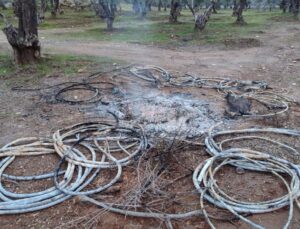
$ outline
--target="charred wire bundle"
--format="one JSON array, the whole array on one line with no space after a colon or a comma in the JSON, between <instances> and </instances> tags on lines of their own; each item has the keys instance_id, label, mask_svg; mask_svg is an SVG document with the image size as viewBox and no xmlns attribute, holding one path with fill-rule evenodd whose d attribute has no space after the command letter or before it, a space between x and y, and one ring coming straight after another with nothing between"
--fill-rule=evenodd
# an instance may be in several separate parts
<instances>
[{"instance_id":1,"label":"charred wire bundle","mask_svg":"<svg viewBox=\"0 0 300 229\"><path fill-rule=\"evenodd\" d=\"M78 105L96 103L101 102L103 95L103 90L111 90L116 86L112 83L106 82L74 82L70 82L66 82L40 88L26 88L22 86L20 87L13 87L12 90L15 91L39 92L41 92L41 97L49 94L47 90L51 89L50 94L55 102L64 103L71 105ZM67 95L71 92L78 93L74 97ZM78 92L85 91L88 96ZM99 86L105 84L106 88ZM54 101L48 101L52 103ZM45 96L48 97L50 96Z\"/></svg>"},{"instance_id":2,"label":"charred wire bundle","mask_svg":"<svg viewBox=\"0 0 300 229\"><path fill-rule=\"evenodd\" d=\"M93 103L101 101L101 96L99 90L95 87L90 84L78 83L77 85L76 83L59 90L58 92L55 96L56 101L64 103L67 103L71 105L82 104ZM83 90L88 91L93 93L93 95L89 98L84 99L80 100L76 99L77 100L68 99L63 96L66 92L72 91L76 91L77 90Z\"/></svg>"},{"instance_id":3,"label":"charred wire bundle","mask_svg":"<svg viewBox=\"0 0 300 229\"><path fill-rule=\"evenodd\" d=\"M122 67L106 72L96 72L80 82L67 82L43 88L33 88L15 87L11 90L26 91L40 91L55 88L59 89L54 94L54 100L58 102L65 103L72 105L77 105L101 102L104 90L112 90L116 88L116 79L119 75L128 77L133 76L157 86L170 87L195 87L207 89L213 89L224 95L228 102L232 101L229 107L234 107L232 117L241 115L245 117L270 117L286 113L289 109L290 103L299 104L295 100L286 96L287 91L271 88L265 81L237 80L218 77L214 78L210 77L201 77L190 74L181 75L177 76L172 74L163 68L158 66L149 65L145 66L133 65ZM107 81L99 81L91 82L94 78L113 73L112 79L115 83ZM67 95L71 92L77 91L86 91L90 95L78 94L72 98ZM243 102L251 105L244 111L238 108L243 104L237 101L245 101ZM250 108L254 101L257 105L259 111L251 112ZM100 87L101 84L111 86L107 87Z\"/></svg>"},{"instance_id":4,"label":"charred wire bundle","mask_svg":"<svg viewBox=\"0 0 300 229\"><path fill-rule=\"evenodd\" d=\"M190 74L179 75L179 76L171 74L169 71L161 67L152 65L140 66L136 65L131 67L128 71L133 75L143 80L144 80L161 85L171 87L171 86L182 87L194 87L214 89L222 91L229 91L246 92L258 90L262 89L263 90L269 88L267 83L263 81L255 81L235 80L227 78L215 77L217 78L207 77L201 77Z\"/></svg>"},{"instance_id":5,"label":"charred wire bundle","mask_svg":"<svg viewBox=\"0 0 300 229\"><path fill-rule=\"evenodd\" d=\"M141 79L152 83L156 85L163 85L168 82L169 82L172 76L164 69L160 67L156 66L152 66L148 65L149 66L142 66L144 67L139 66L135 66L129 69L129 72L135 76Z\"/></svg>"},{"instance_id":6,"label":"charred wire bundle","mask_svg":"<svg viewBox=\"0 0 300 229\"><path fill-rule=\"evenodd\" d=\"M261 108L267 111L254 112L250 112L250 105L246 112L241 112L237 107L238 111L235 115L241 115L245 117L270 117L285 113L289 110L289 104L292 103L298 104L299 103L285 95L286 91L270 87L266 82L254 80L255 81L247 80L236 80L218 77L217 78L201 77L189 74L178 76L173 75L163 68L155 66L134 66L128 70L131 74L141 79L152 83L156 85L168 87L196 87L210 89L214 89L223 94L227 97L230 93L230 98L239 101L243 100L247 103L257 102ZM237 103L233 104L233 106Z\"/></svg>"}]
</instances>

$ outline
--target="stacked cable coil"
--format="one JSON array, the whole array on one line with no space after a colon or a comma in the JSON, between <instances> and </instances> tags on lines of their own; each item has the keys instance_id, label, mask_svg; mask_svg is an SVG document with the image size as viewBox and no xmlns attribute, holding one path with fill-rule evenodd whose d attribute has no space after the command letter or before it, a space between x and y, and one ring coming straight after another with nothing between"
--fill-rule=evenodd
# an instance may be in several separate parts
<instances>
[{"instance_id":1,"label":"stacked cable coil","mask_svg":"<svg viewBox=\"0 0 300 229\"><path fill-rule=\"evenodd\" d=\"M44 209L53 206L66 200L75 195L89 195L101 192L110 187L118 181L122 174L122 167L128 164L146 150L148 143L141 129L134 127L130 128L117 126L106 123L95 122L93 123L84 123L69 127L55 132L52 139L25 138L16 140L4 146L0 150L0 177L15 181L26 181L41 180L50 178L54 178L54 185L46 190L32 193L14 193L5 189L2 183L0 183L0 214L13 214L30 212ZM6 174L5 171L16 157L34 156L47 155L48 154L57 154L61 158L54 172L45 174L30 176L17 176ZM102 170L117 170L113 178L95 189L89 190L84 189L98 176L101 176ZM67 162L66 168L61 171L61 165Z\"/></svg>"},{"instance_id":2,"label":"stacked cable coil","mask_svg":"<svg viewBox=\"0 0 300 229\"><path fill-rule=\"evenodd\" d=\"M226 150L217 155L210 158L198 166L195 170L193 176L193 181L196 188L200 194L200 201L203 212L207 221L211 228L215 228L208 216L206 212L203 200L205 200L216 206L227 210L254 228L262 229L263 227L253 222L242 215L242 213L249 213L254 214L271 212L280 209L289 205L289 215L286 223L282 228L289 228L293 215L293 205L295 201L298 207L300 207L300 203L297 199L300 195L299 190L300 186L300 171L299 167L289 162L270 155L244 149L229 149L231 150ZM252 166L252 170L258 170L273 174L282 180L288 191L288 193L281 197L266 201L258 202L249 202L237 200L225 193L218 185L214 177L221 168L226 165L231 165L234 163L246 163L247 167ZM283 176L287 176L291 179L286 178Z\"/></svg>"},{"instance_id":3,"label":"stacked cable coil","mask_svg":"<svg viewBox=\"0 0 300 229\"><path fill-rule=\"evenodd\" d=\"M282 135L299 139L300 135L300 131L288 129L270 128L263 129L254 128L250 129L222 131L210 131L205 141L207 152L212 156L201 163L195 168L192 178L194 186L199 193L200 201L200 206L199 210L183 213L174 214L134 211L129 209L121 204L114 205L98 201L90 197L85 196L81 198L108 211L124 215L148 218L157 218L165 221L168 226L172 225L169 221L183 218L187 218L193 216L204 217L211 228L216 228L211 219L215 219L215 216L210 215L206 209L205 201L219 208L226 210L236 218L241 220L248 224L253 228L263 229L264 227L248 219L246 215L253 214L258 214L272 212L283 208L288 207L289 211L286 223L281 228L290 228L293 217L294 209L294 204L300 208L300 203L298 199L300 195L300 166L282 158L267 149L263 152L244 147L245 148L233 148L225 149L226 143L247 140L253 141L258 139L276 147L281 148L294 155L299 154L296 148L286 143L277 141L265 136L267 134ZM253 171L264 174L270 174L274 176L283 183L287 193L284 195L270 200L254 202L237 200L226 193L218 184L216 177L217 173L225 166L233 166L238 168L242 168L244 172ZM220 136L223 140L217 141ZM232 137L230 135L242 135Z\"/></svg>"},{"instance_id":4,"label":"stacked cable coil","mask_svg":"<svg viewBox=\"0 0 300 229\"><path fill-rule=\"evenodd\" d=\"M249 213L254 214L271 212L280 209L289 205L289 213L287 221L281 228L289 228L292 220L294 201L300 209L300 203L298 199L300 195L300 166L282 158L272 152L271 147L262 152L245 147L241 148L232 148L224 149L226 144L247 141L251 141L258 140L266 142L269 146L273 145L282 150L284 150L299 159L299 151L294 147L284 142L272 139L265 134L282 135L300 139L300 131L290 129L268 128L264 129L254 128L249 129L220 131L210 131L205 141L207 151L212 157L198 165L193 174L193 181L195 188L199 191L201 208L206 220L211 228L215 228L212 222L209 218L205 209L204 200L216 206L227 210L240 219L254 228L262 229L263 227L253 222L242 215L244 213ZM233 166L247 170L272 174L281 180L286 188L287 194L281 197L266 201L256 202L239 201L228 195L219 187L214 177L221 168L227 165ZM218 142L217 138L222 138Z\"/></svg>"},{"instance_id":5,"label":"stacked cable coil","mask_svg":"<svg viewBox=\"0 0 300 229\"><path fill-rule=\"evenodd\" d=\"M148 212L129 210L121 204L110 204L93 199L92 195L99 193L113 186L122 177L122 168L128 165L133 161L138 159L141 154L147 150L148 143L142 129L138 127L127 127L105 122L79 123L57 131L53 134L53 139L25 138L19 139L5 145L0 150L0 175L1 179L0 186L0 214L16 214L37 211L56 205L74 196L79 196L84 200L96 205L106 210L120 214L141 217L163 219L171 225L170 220L186 218L196 216L205 218L211 228L215 228L205 207L204 200L220 208L226 209L236 217L255 228L264 228L250 220L243 214L256 214L270 212L289 206L289 212L288 218L283 228L289 228L292 220L294 203L300 207L298 199L300 192L300 166L278 156L267 149L263 152L248 148L229 148L224 145L246 140L259 140L283 149L295 156L299 156L298 149L286 143L278 141L266 136L260 136L265 134L282 135L298 139L300 135L299 130L273 128L261 129L256 128L239 130L215 131L211 129L205 141L206 150L212 156L198 165L194 171L192 178L195 188L199 192L200 202L200 209L188 212L173 214ZM267 201L257 202L249 202L237 200L227 194L218 186L215 177L222 167L229 165L248 170L272 174L281 180L286 188L287 194ZM53 172L37 175L20 176L10 175L5 172L17 157L49 155L54 154L59 156L59 161ZM27 193L17 193L7 190L2 183L4 179L15 181L29 181L49 179L53 179L53 186L42 191ZM91 189L89 185L107 169L113 176L97 187Z\"/></svg>"},{"instance_id":6,"label":"stacked cable coil","mask_svg":"<svg viewBox=\"0 0 300 229\"><path fill-rule=\"evenodd\" d=\"M7 144L0 148L0 215L25 213L41 210L63 202L75 196L79 196L83 200L96 205L108 211L129 216L161 219L167 224L168 228L172 228L171 220L184 219L195 216L204 217L211 228L215 228L211 219L215 219L208 211L205 203L209 203L219 208L226 210L236 218L249 224L252 228L265 228L247 218L247 214L258 214L270 212L287 207L289 211L286 223L281 228L287 228L291 226L295 204L300 208L299 198L300 194L300 153L296 146L291 143L287 143L283 138L300 139L300 131L292 129L272 128L253 128L234 130L216 131L214 127L208 131L204 146L210 157L194 168L189 168L194 172L190 179L196 192L196 198L200 198L198 209L180 211L176 213L154 211L144 208L129 207L122 203L108 203L97 199L92 195L101 193L113 186L121 180L124 168L139 160L149 147L148 140L141 126L133 126L121 125L113 113L117 123L107 122L93 122L76 124L56 131L51 138L21 138ZM184 87L193 87L213 89L224 95L230 93L255 101L268 108L267 112L246 114L242 116L269 117L287 112L289 108L289 103L294 101L283 95L281 91L271 89L264 81L246 81L221 78L214 78L200 77L189 74L177 77L172 75L166 70L157 66L127 66L127 73L147 82L161 86ZM232 166L245 172L249 171L273 175L281 181L286 189L286 194L270 200L254 202L238 200L226 193L219 185L216 178L217 173L225 166ZM101 102L103 94L102 89L95 83L88 83L71 82L43 88L47 89L63 85L55 95L56 101L73 105L96 103ZM35 157L56 154L58 161L52 171L36 175L14 175L8 174L9 168L18 157ZM19 193L10 190L5 186L4 181L22 182L42 181L52 179L52 186L40 191ZM84 91L90 95L83 99L68 97L70 91ZM255 147L256 142L263 142L263 148ZM15 88L15 90L41 90L39 89L29 89ZM98 178L105 178L101 183L95 182ZM204 145L199 142L198 147Z\"/></svg>"}]
</instances>

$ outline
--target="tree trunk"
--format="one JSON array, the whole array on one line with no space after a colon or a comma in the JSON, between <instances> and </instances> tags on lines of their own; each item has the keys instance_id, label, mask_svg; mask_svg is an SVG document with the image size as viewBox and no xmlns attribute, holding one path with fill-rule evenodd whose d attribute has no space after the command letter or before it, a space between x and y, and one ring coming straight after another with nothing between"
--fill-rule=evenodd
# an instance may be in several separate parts
<instances>
[{"instance_id":1,"label":"tree trunk","mask_svg":"<svg viewBox=\"0 0 300 229\"><path fill-rule=\"evenodd\" d=\"M212 13L217 14L216 7L217 7L216 4L217 4L215 0L214 0L210 3L212 3Z\"/></svg>"},{"instance_id":2,"label":"tree trunk","mask_svg":"<svg viewBox=\"0 0 300 229\"><path fill-rule=\"evenodd\" d=\"M288 7L289 11L287 12L292 13L293 9L292 10L293 6L293 5L292 1L294 0L289 0L289 4Z\"/></svg>"},{"instance_id":3,"label":"tree trunk","mask_svg":"<svg viewBox=\"0 0 300 229\"><path fill-rule=\"evenodd\" d=\"M180 13L180 5L178 1L176 0L171 0L171 6L170 13L169 22L172 23L177 23L178 21L178 19L177 19Z\"/></svg>"},{"instance_id":4,"label":"tree trunk","mask_svg":"<svg viewBox=\"0 0 300 229\"><path fill-rule=\"evenodd\" d=\"M228 0L226 0L224 4L224 9L227 9L228 7Z\"/></svg>"},{"instance_id":5,"label":"tree trunk","mask_svg":"<svg viewBox=\"0 0 300 229\"><path fill-rule=\"evenodd\" d=\"M140 9L141 7L140 11L141 15L140 15L142 19L145 19L148 12L151 11L152 1L153 0L143 0L145 1L141 1L140 4Z\"/></svg>"},{"instance_id":6,"label":"tree trunk","mask_svg":"<svg viewBox=\"0 0 300 229\"><path fill-rule=\"evenodd\" d=\"M14 5L14 11L18 19L18 28L14 28L11 24L7 25L3 30L7 37L8 41L12 47L14 52L14 58L17 64L28 64L36 62L40 57L40 44L38 38L38 32L37 28L38 24L37 19L37 13L36 4L35 0L26 0L28 1L20 0L15 0Z\"/></svg>"},{"instance_id":7,"label":"tree trunk","mask_svg":"<svg viewBox=\"0 0 300 229\"><path fill-rule=\"evenodd\" d=\"M233 2L233 12L232 16L234 17L237 16L237 10L238 8L237 1L235 0Z\"/></svg>"},{"instance_id":8,"label":"tree trunk","mask_svg":"<svg viewBox=\"0 0 300 229\"><path fill-rule=\"evenodd\" d=\"M58 0L51 0L52 2L52 10L51 14L54 16L56 16L59 12L59 14L63 14L63 11L61 11L60 6L60 1Z\"/></svg>"},{"instance_id":9,"label":"tree trunk","mask_svg":"<svg viewBox=\"0 0 300 229\"><path fill-rule=\"evenodd\" d=\"M246 5L246 0L240 0L239 3L238 7L236 11L237 20L236 21L237 24L242 25L246 24L246 22L244 20L243 15L243 11Z\"/></svg>"},{"instance_id":10,"label":"tree trunk","mask_svg":"<svg viewBox=\"0 0 300 229\"><path fill-rule=\"evenodd\" d=\"M280 4L280 8L282 9L283 13L286 13L287 7L287 0L282 0Z\"/></svg>"},{"instance_id":11,"label":"tree trunk","mask_svg":"<svg viewBox=\"0 0 300 229\"><path fill-rule=\"evenodd\" d=\"M106 20L107 26L107 30L112 31L113 29L113 25L114 19L111 18L107 18Z\"/></svg>"},{"instance_id":12,"label":"tree trunk","mask_svg":"<svg viewBox=\"0 0 300 229\"><path fill-rule=\"evenodd\" d=\"M199 15L195 16L195 30L196 28L199 32L200 31L204 30L207 23L209 19L213 9L213 4L209 6L205 12L201 15Z\"/></svg>"},{"instance_id":13,"label":"tree trunk","mask_svg":"<svg viewBox=\"0 0 300 229\"><path fill-rule=\"evenodd\" d=\"M147 5L142 3L140 13L140 17L143 19L145 19L148 11Z\"/></svg>"},{"instance_id":14,"label":"tree trunk","mask_svg":"<svg viewBox=\"0 0 300 229\"><path fill-rule=\"evenodd\" d=\"M47 0L41 0L40 10L39 17L40 20L44 20L45 18L45 14L47 6Z\"/></svg>"},{"instance_id":15,"label":"tree trunk","mask_svg":"<svg viewBox=\"0 0 300 229\"><path fill-rule=\"evenodd\" d=\"M116 13L118 9L117 10L117 6L114 2L112 5L112 10Z\"/></svg>"},{"instance_id":16,"label":"tree trunk","mask_svg":"<svg viewBox=\"0 0 300 229\"><path fill-rule=\"evenodd\" d=\"M231 8L231 1L230 0L226 0L226 9L229 8Z\"/></svg>"},{"instance_id":17,"label":"tree trunk","mask_svg":"<svg viewBox=\"0 0 300 229\"><path fill-rule=\"evenodd\" d=\"M132 4L134 4L132 6L133 10L136 15L140 13L140 6L138 1L136 0L134 0Z\"/></svg>"},{"instance_id":18,"label":"tree trunk","mask_svg":"<svg viewBox=\"0 0 300 229\"><path fill-rule=\"evenodd\" d=\"M162 0L159 0L158 5L158 11L161 11L162 4Z\"/></svg>"},{"instance_id":19,"label":"tree trunk","mask_svg":"<svg viewBox=\"0 0 300 229\"><path fill-rule=\"evenodd\" d=\"M108 1L102 0L98 0L98 3L94 2L93 6L96 13L101 19L106 21L107 25L107 30L113 30L113 24L115 17L115 13L116 7L115 3L111 2L110 4Z\"/></svg>"},{"instance_id":20,"label":"tree trunk","mask_svg":"<svg viewBox=\"0 0 300 229\"><path fill-rule=\"evenodd\" d=\"M292 12L294 16L294 17L298 17L299 11L300 0L291 0L291 6Z\"/></svg>"}]
</instances>

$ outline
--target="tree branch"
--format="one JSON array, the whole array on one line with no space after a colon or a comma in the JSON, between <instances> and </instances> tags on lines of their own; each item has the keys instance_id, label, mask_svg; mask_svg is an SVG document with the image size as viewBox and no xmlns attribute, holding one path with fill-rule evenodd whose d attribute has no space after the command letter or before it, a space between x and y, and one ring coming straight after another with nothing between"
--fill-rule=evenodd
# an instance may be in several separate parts
<instances>
[{"instance_id":1,"label":"tree branch","mask_svg":"<svg viewBox=\"0 0 300 229\"><path fill-rule=\"evenodd\" d=\"M195 12L193 8L189 3L188 0L184 0L184 2L188 7L191 12L192 12L193 16L195 16Z\"/></svg>"}]
</instances>

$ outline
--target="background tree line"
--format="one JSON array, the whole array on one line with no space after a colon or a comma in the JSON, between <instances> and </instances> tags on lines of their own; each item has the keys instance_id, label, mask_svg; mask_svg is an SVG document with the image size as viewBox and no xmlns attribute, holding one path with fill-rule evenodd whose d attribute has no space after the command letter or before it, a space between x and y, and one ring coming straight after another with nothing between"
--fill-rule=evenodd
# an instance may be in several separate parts
<instances>
[{"instance_id":1,"label":"background tree line","mask_svg":"<svg viewBox=\"0 0 300 229\"><path fill-rule=\"evenodd\" d=\"M246 25L243 15L244 10L251 8L262 10L271 10L275 8L281 8L283 13L291 13L298 18L299 10L299 4L300 0L121 0L93 0L16 0L12 1L8 0L0 0L0 7L5 9L11 6L14 10L15 15L18 19L18 28L15 27L7 21L3 30L6 35L9 42L13 49L16 62L21 64L34 62L40 58L40 44L38 38L38 24L45 20L45 12L50 10L52 17L57 17L62 14L61 5L66 5L72 7L76 10L80 10L86 8L93 10L98 17L106 22L108 30L113 30L113 24L118 14L122 9L120 4L123 2L132 5L132 12L138 18L143 19L147 18L148 12L154 10L154 6L159 11L163 10L165 11L169 10L169 23L178 23L182 9L188 9L195 21L195 30L200 31L204 29L209 19L213 14L217 14L220 9L232 9L232 16L236 18L236 23L240 25ZM1 17L5 20L5 16L1 13Z\"/></svg>"}]
</instances>

